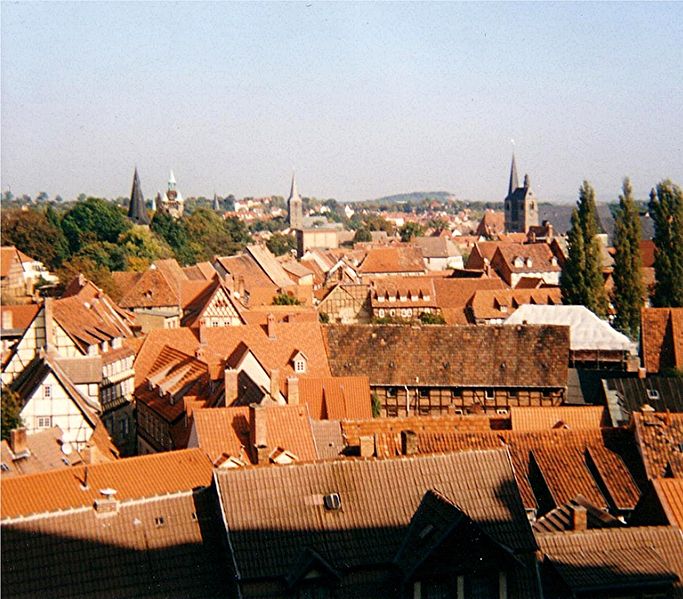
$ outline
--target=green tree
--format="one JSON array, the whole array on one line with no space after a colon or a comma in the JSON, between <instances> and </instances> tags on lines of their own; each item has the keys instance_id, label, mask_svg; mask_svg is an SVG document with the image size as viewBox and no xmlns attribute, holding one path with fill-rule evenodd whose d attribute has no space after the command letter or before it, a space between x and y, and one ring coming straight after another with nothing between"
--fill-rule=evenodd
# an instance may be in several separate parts
<instances>
[{"instance_id":1,"label":"green tree","mask_svg":"<svg viewBox=\"0 0 683 599\"><path fill-rule=\"evenodd\" d=\"M121 247L125 255L127 264L127 270L140 271L144 271L154 261L158 259L164 259L173 257L173 252L166 242L147 228L143 226L134 226L119 237L119 247Z\"/></svg>"},{"instance_id":2,"label":"green tree","mask_svg":"<svg viewBox=\"0 0 683 599\"><path fill-rule=\"evenodd\" d=\"M281 233L275 233L267 240L266 245L271 252L277 256L288 254L291 250L296 249L296 239L291 235L285 235Z\"/></svg>"},{"instance_id":3,"label":"green tree","mask_svg":"<svg viewBox=\"0 0 683 599\"><path fill-rule=\"evenodd\" d=\"M415 238L424 234L424 226L416 222L409 221L405 223L399 230L400 237L402 242L408 242Z\"/></svg>"},{"instance_id":4,"label":"green tree","mask_svg":"<svg viewBox=\"0 0 683 599\"><path fill-rule=\"evenodd\" d=\"M631 184L628 178L623 181L622 194L619 199L619 206L615 219L614 240L615 252L613 304L616 312L615 324L617 329L634 339L638 337L640 321L640 310L643 304L644 291L641 272L642 263L640 255L640 224L637 207L633 198Z\"/></svg>"},{"instance_id":5,"label":"green tree","mask_svg":"<svg viewBox=\"0 0 683 599\"><path fill-rule=\"evenodd\" d=\"M119 271L126 270L127 266L127 262L125 249L120 245L108 242L101 242L95 241L83 246L78 253L71 258L72 263L76 259L86 260L90 261L98 267L110 271Z\"/></svg>"},{"instance_id":6,"label":"green tree","mask_svg":"<svg viewBox=\"0 0 683 599\"><path fill-rule=\"evenodd\" d=\"M20 209L2 210L2 245L13 245L29 256L44 263L49 269L56 269L68 255L67 243L60 228L51 223L46 213L40 210L30 209L25 211Z\"/></svg>"},{"instance_id":7,"label":"green tree","mask_svg":"<svg viewBox=\"0 0 683 599\"><path fill-rule=\"evenodd\" d=\"M294 296L286 293L279 293L273 298L272 305L301 305L301 301Z\"/></svg>"},{"instance_id":8,"label":"green tree","mask_svg":"<svg viewBox=\"0 0 683 599\"><path fill-rule=\"evenodd\" d=\"M420 314L419 319L422 324L435 325L442 325L447 323L444 318L441 314L435 313L430 313L424 312Z\"/></svg>"},{"instance_id":9,"label":"green tree","mask_svg":"<svg viewBox=\"0 0 683 599\"><path fill-rule=\"evenodd\" d=\"M198 247L191 243L185 224L184 220L175 219L166 213L157 211L152 220L149 229L164 240L172 250L177 261L183 265L196 264Z\"/></svg>"},{"instance_id":10,"label":"green tree","mask_svg":"<svg viewBox=\"0 0 683 599\"><path fill-rule=\"evenodd\" d=\"M372 241L372 237L371 233L367 228L361 227L355 232L354 237L354 242L368 242Z\"/></svg>"},{"instance_id":11,"label":"green tree","mask_svg":"<svg viewBox=\"0 0 683 599\"><path fill-rule=\"evenodd\" d=\"M1 436L2 440L8 440L10 437L10 431L16 428L23 426L22 420L20 414L22 407L22 403L18 395L3 385L0 393L1 397Z\"/></svg>"},{"instance_id":12,"label":"green tree","mask_svg":"<svg viewBox=\"0 0 683 599\"><path fill-rule=\"evenodd\" d=\"M114 282L110 269L96 262L92 256L82 256L77 255L70 260L64 263L57 273L59 277L61 286L66 286L76 277L80 274L82 274L111 297L116 302L122 294Z\"/></svg>"},{"instance_id":13,"label":"green tree","mask_svg":"<svg viewBox=\"0 0 683 599\"><path fill-rule=\"evenodd\" d=\"M62 228L68 240L72 253L77 253L83 246L93 242L102 241L112 243L117 243L119 236L132 226L126 217L123 209L108 201L96 198L89 198L83 202L78 203L63 216L62 223Z\"/></svg>"},{"instance_id":14,"label":"green tree","mask_svg":"<svg viewBox=\"0 0 683 599\"><path fill-rule=\"evenodd\" d=\"M655 260L654 264L656 281L654 295L652 299L653 305L657 307L683 307L683 193L680 188L668 180L660 182L650 195L649 211L654 225Z\"/></svg>"},{"instance_id":15,"label":"green tree","mask_svg":"<svg viewBox=\"0 0 683 599\"><path fill-rule=\"evenodd\" d=\"M560 283L562 291L563 303L583 305L601 317L606 317L608 305L602 273L601 242L597 237L598 227L596 216L595 192L589 182L584 181L579 191L579 198L576 209L572 212L571 227L568 236L569 254L562 273Z\"/></svg>"}]
</instances>

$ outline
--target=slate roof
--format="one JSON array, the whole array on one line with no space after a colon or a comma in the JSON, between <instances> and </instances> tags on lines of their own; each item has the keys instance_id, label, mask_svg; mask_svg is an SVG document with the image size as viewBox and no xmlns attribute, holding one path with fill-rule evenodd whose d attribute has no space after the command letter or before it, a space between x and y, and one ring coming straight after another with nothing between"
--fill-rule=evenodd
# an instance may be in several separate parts
<instances>
[{"instance_id":1,"label":"slate roof","mask_svg":"<svg viewBox=\"0 0 683 599\"><path fill-rule=\"evenodd\" d=\"M372 412L369 379L364 376L352 377L303 377L299 379L299 402L308 406L312 418L334 420L372 418Z\"/></svg>"},{"instance_id":2,"label":"slate roof","mask_svg":"<svg viewBox=\"0 0 683 599\"><path fill-rule=\"evenodd\" d=\"M683 308L644 308L641 312L641 335L642 355L645 368L649 373L656 373L669 368L683 368Z\"/></svg>"},{"instance_id":3,"label":"slate roof","mask_svg":"<svg viewBox=\"0 0 683 599\"><path fill-rule=\"evenodd\" d=\"M199 448L207 454L213 463L224 454L256 463L250 444L250 407L232 407L230 408L212 408L195 410L193 415ZM309 414L306 406L274 405L260 408L266 417L266 444L272 451L279 447L293 453L300 462L314 460L318 457L309 420Z\"/></svg>"},{"instance_id":4,"label":"slate roof","mask_svg":"<svg viewBox=\"0 0 683 599\"><path fill-rule=\"evenodd\" d=\"M392 247L377 247L369 249L365 258L359 267L358 272L365 275L377 273L424 273L426 270L421 249L409 246L396 246Z\"/></svg>"},{"instance_id":5,"label":"slate roof","mask_svg":"<svg viewBox=\"0 0 683 599\"><path fill-rule=\"evenodd\" d=\"M640 413L634 412L632 416L636 438L648 478L657 478L665 476L669 464L673 461L677 463L683 455L683 414L646 412Z\"/></svg>"},{"instance_id":6,"label":"slate roof","mask_svg":"<svg viewBox=\"0 0 683 599\"><path fill-rule=\"evenodd\" d=\"M78 510L53 513L46 517L2 523L2 592L5 597L27 598L38 597L69 597L111 599L146 597L151 599L188 598L215 598L227 596L227 582L223 574L227 558L221 545L223 530L214 508L215 500L210 490L194 492L189 491L141 500L120 502L116 513L101 515L90 505Z\"/></svg>"},{"instance_id":7,"label":"slate roof","mask_svg":"<svg viewBox=\"0 0 683 599\"><path fill-rule=\"evenodd\" d=\"M35 514L92 506L94 501L101 498L100 489L115 489L117 500L137 499L208 486L211 482L212 464L200 449L192 449L128 458L106 463L84 466L79 466L42 473L10 478L2 482L2 501L0 512L2 520ZM84 488L86 468L88 488Z\"/></svg>"},{"instance_id":8,"label":"slate roof","mask_svg":"<svg viewBox=\"0 0 683 599\"><path fill-rule=\"evenodd\" d=\"M606 321L602 320L584 306L572 305L533 305L527 304L520 307L504 321L506 325L518 325L524 323L540 325L553 325L568 326L570 330L570 347L571 351L589 350L612 351L634 351L634 345L626 336L612 328Z\"/></svg>"},{"instance_id":9,"label":"slate roof","mask_svg":"<svg viewBox=\"0 0 683 599\"><path fill-rule=\"evenodd\" d=\"M407 527L425 492L432 488L449 497L493 538L517 551L533 550L535 544L514 483L508 453L499 450L390 460L347 460L244 470L218 471L215 476L231 545L240 576L244 579L287 576L306 547L315 550L334 568L346 569L391 563L403 540ZM323 494L339 493L342 509L328 510L323 505Z\"/></svg>"},{"instance_id":10,"label":"slate roof","mask_svg":"<svg viewBox=\"0 0 683 599\"><path fill-rule=\"evenodd\" d=\"M603 379L603 387L613 426L617 426L628 423L631 413L640 411L646 404L659 412L672 412L683 413L683 379L679 377L649 376L643 379L634 377L610 378Z\"/></svg>"},{"instance_id":11,"label":"slate roof","mask_svg":"<svg viewBox=\"0 0 683 599\"><path fill-rule=\"evenodd\" d=\"M568 328L552 326L468 326L410 327L386 325L359 325L339 326L324 326L330 367L334 376L365 375L369 377L371 386L380 385L506 387L566 387L567 381L568 345Z\"/></svg>"},{"instance_id":12,"label":"slate roof","mask_svg":"<svg viewBox=\"0 0 683 599\"><path fill-rule=\"evenodd\" d=\"M683 532L678 528L653 526L615 529L602 529L554 534L540 534L536 537L542 551L550 560L569 585L575 590L598 593L607 586L633 585L649 581L663 579L673 581L678 578L674 585L674 598L683 597Z\"/></svg>"},{"instance_id":13,"label":"slate roof","mask_svg":"<svg viewBox=\"0 0 683 599\"><path fill-rule=\"evenodd\" d=\"M607 424L604 406L582 406L524 407L513 406L510 410L511 416L511 427L513 431L526 432L539 431L562 428L574 430L598 430Z\"/></svg>"}]
</instances>

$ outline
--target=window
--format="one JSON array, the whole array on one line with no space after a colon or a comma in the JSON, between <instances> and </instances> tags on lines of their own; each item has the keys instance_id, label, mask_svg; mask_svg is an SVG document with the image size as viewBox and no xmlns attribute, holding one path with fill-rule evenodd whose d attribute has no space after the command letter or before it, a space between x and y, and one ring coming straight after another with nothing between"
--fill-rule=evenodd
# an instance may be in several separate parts
<instances>
[{"instance_id":1,"label":"window","mask_svg":"<svg viewBox=\"0 0 683 599\"><path fill-rule=\"evenodd\" d=\"M306 370L306 364L304 360L299 359L295 361L295 371L298 373L304 373Z\"/></svg>"},{"instance_id":2,"label":"window","mask_svg":"<svg viewBox=\"0 0 683 599\"><path fill-rule=\"evenodd\" d=\"M393 398L397 397L397 388L395 387L389 387L386 392L386 396L389 398Z\"/></svg>"},{"instance_id":3,"label":"window","mask_svg":"<svg viewBox=\"0 0 683 599\"><path fill-rule=\"evenodd\" d=\"M51 385L44 385L43 390L43 397L47 399L48 399L52 397L51 390Z\"/></svg>"},{"instance_id":4,"label":"window","mask_svg":"<svg viewBox=\"0 0 683 599\"><path fill-rule=\"evenodd\" d=\"M647 396L649 400L659 400L660 398L659 391L655 389L648 389L647 392Z\"/></svg>"},{"instance_id":5,"label":"window","mask_svg":"<svg viewBox=\"0 0 683 599\"><path fill-rule=\"evenodd\" d=\"M378 315L381 319L382 318L385 316L385 310L383 309L379 309L378 311Z\"/></svg>"},{"instance_id":6,"label":"window","mask_svg":"<svg viewBox=\"0 0 683 599\"><path fill-rule=\"evenodd\" d=\"M155 517L154 520L155 525L157 528L161 527L165 525L165 520L163 516L157 516L159 517Z\"/></svg>"},{"instance_id":7,"label":"window","mask_svg":"<svg viewBox=\"0 0 683 599\"><path fill-rule=\"evenodd\" d=\"M451 392L453 398L462 398L462 389L460 388L453 388Z\"/></svg>"},{"instance_id":8,"label":"window","mask_svg":"<svg viewBox=\"0 0 683 599\"><path fill-rule=\"evenodd\" d=\"M120 428L120 433L123 435L127 435L129 430L129 425L128 420L129 419L125 418L121 420L119 424Z\"/></svg>"},{"instance_id":9,"label":"window","mask_svg":"<svg viewBox=\"0 0 683 599\"><path fill-rule=\"evenodd\" d=\"M37 428L50 428L52 425L52 420L51 416L47 416L45 417L37 417Z\"/></svg>"},{"instance_id":10,"label":"window","mask_svg":"<svg viewBox=\"0 0 683 599\"><path fill-rule=\"evenodd\" d=\"M485 399L488 400L494 400L495 398L495 390L493 389L486 389L485 392Z\"/></svg>"}]
</instances>

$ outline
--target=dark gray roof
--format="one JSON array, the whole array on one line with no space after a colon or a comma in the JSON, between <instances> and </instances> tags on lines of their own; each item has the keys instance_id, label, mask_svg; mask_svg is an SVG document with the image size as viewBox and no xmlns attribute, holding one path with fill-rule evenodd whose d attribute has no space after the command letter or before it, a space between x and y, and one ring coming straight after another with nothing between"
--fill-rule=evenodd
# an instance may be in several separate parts
<instances>
[{"instance_id":1,"label":"dark gray roof","mask_svg":"<svg viewBox=\"0 0 683 599\"><path fill-rule=\"evenodd\" d=\"M670 411L683 414L683 377L650 376L644 379L633 377L603 379L603 388L613 426L624 424L629 421L631 413L640 411L646 403L658 412Z\"/></svg>"},{"instance_id":2,"label":"dark gray roof","mask_svg":"<svg viewBox=\"0 0 683 599\"><path fill-rule=\"evenodd\" d=\"M150 221L147 212L144 197L142 193L140 180L137 169L135 169L128 212L128 217L138 224L148 225Z\"/></svg>"}]
</instances>

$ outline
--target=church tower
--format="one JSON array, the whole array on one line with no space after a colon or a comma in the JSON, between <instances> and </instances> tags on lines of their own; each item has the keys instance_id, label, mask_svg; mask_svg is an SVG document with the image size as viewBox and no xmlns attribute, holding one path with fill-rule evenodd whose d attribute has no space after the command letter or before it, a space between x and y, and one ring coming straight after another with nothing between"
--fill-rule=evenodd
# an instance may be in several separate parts
<instances>
[{"instance_id":1,"label":"church tower","mask_svg":"<svg viewBox=\"0 0 683 599\"><path fill-rule=\"evenodd\" d=\"M135 168L132 188L128 210L128 217L137 224L144 225L148 225L150 221L147 212L143 193L142 193L140 180L137 168Z\"/></svg>"},{"instance_id":2,"label":"church tower","mask_svg":"<svg viewBox=\"0 0 683 599\"><path fill-rule=\"evenodd\" d=\"M527 233L530 227L539 225L538 207L536 199L530 187L530 180L528 175L525 175L523 185L519 187L515 157L513 153L509 181L508 193L505 199L505 229L507 233L519 232Z\"/></svg>"},{"instance_id":3,"label":"church tower","mask_svg":"<svg viewBox=\"0 0 683 599\"><path fill-rule=\"evenodd\" d=\"M302 201L299 195L294 174L293 173L290 194L287 202L288 210L288 223L291 229L303 229L303 208Z\"/></svg>"},{"instance_id":4,"label":"church tower","mask_svg":"<svg viewBox=\"0 0 683 599\"><path fill-rule=\"evenodd\" d=\"M184 200L181 193L177 190L175 177L173 171L171 170L169 178L167 190L164 195L158 198L157 205L158 209L167 213L174 218L179 218L183 215L184 207Z\"/></svg>"}]
</instances>

